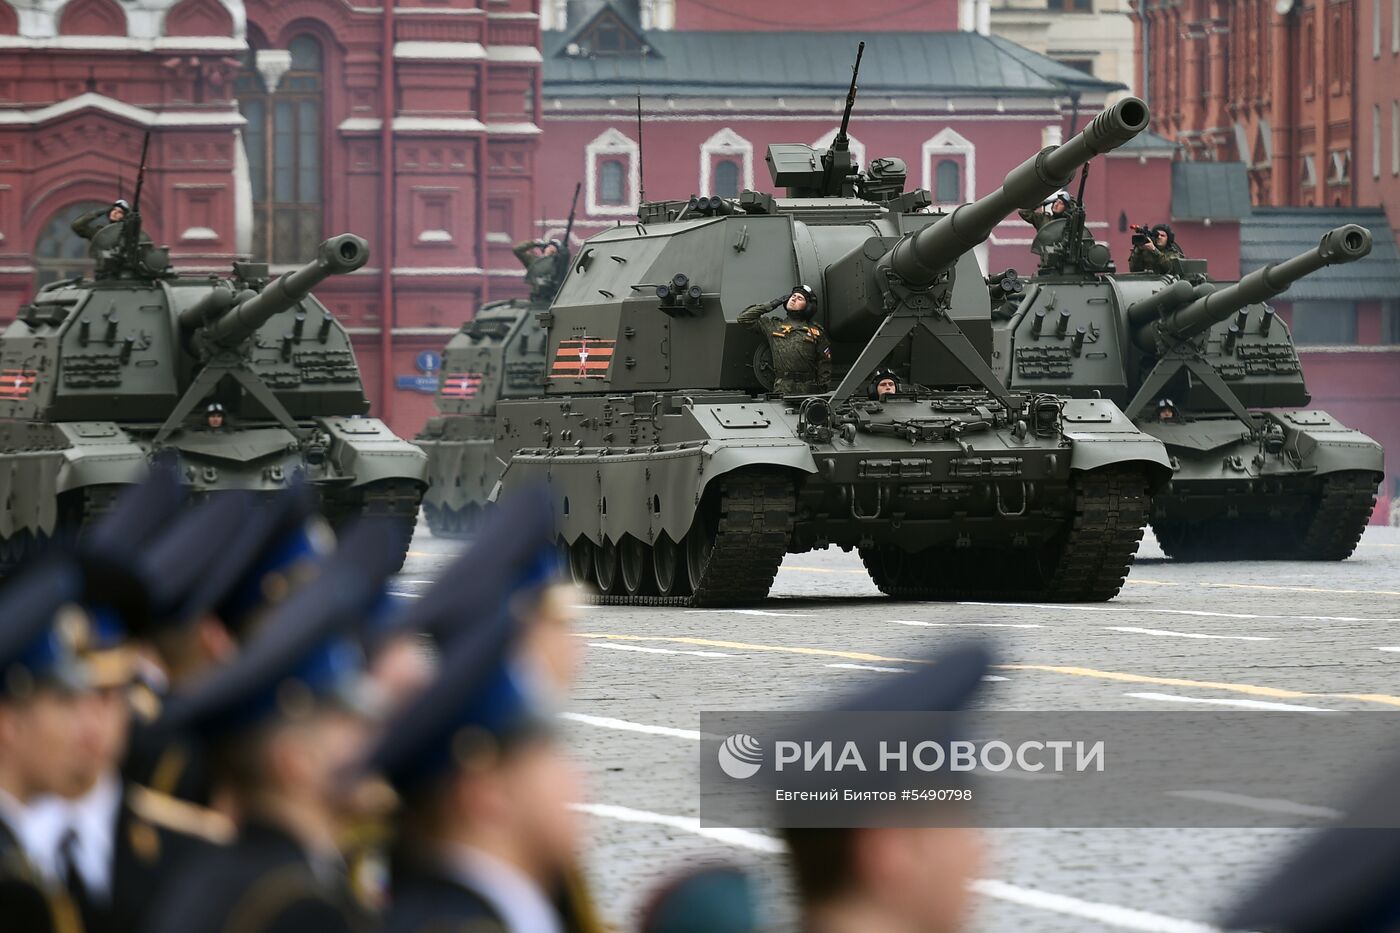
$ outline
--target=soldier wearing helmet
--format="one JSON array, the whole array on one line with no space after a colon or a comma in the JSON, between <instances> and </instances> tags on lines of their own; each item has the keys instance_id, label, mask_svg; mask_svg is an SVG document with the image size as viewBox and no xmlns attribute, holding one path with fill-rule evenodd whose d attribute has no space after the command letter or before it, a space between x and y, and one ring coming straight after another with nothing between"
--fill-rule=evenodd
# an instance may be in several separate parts
<instances>
[{"instance_id":1,"label":"soldier wearing helmet","mask_svg":"<svg viewBox=\"0 0 1400 933\"><path fill-rule=\"evenodd\" d=\"M1038 230L1052 220L1066 216L1073 205L1073 200L1067 193L1059 192L1044 203L1038 211L1034 211L1022 209L1018 211L1018 216Z\"/></svg>"},{"instance_id":2,"label":"soldier wearing helmet","mask_svg":"<svg viewBox=\"0 0 1400 933\"><path fill-rule=\"evenodd\" d=\"M209 404L206 408L205 417L206 427L212 431L222 431L225 426L225 412L224 407L221 403L216 402Z\"/></svg>"},{"instance_id":3,"label":"soldier wearing helmet","mask_svg":"<svg viewBox=\"0 0 1400 933\"><path fill-rule=\"evenodd\" d=\"M1167 274L1175 271L1179 268L1176 261L1185 256L1175 240L1173 230L1167 223L1159 223L1151 228L1146 236L1141 238L1142 242L1136 242L1129 259L1129 268L1131 272L1149 272L1159 274Z\"/></svg>"},{"instance_id":4,"label":"soldier wearing helmet","mask_svg":"<svg viewBox=\"0 0 1400 933\"><path fill-rule=\"evenodd\" d=\"M106 226L113 223L119 223L126 219L131 210L130 204L124 199L117 199L110 207L94 209L83 214L73 221L71 227L74 232L82 238L90 240L102 229Z\"/></svg>"},{"instance_id":5,"label":"soldier wearing helmet","mask_svg":"<svg viewBox=\"0 0 1400 933\"><path fill-rule=\"evenodd\" d=\"M530 301L535 304L547 305L557 292L567 267L567 255L560 240L551 238L547 240L524 241L513 247L513 253L526 269L525 277L530 289Z\"/></svg>"},{"instance_id":6,"label":"soldier wearing helmet","mask_svg":"<svg viewBox=\"0 0 1400 933\"><path fill-rule=\"evenodd\" d=\"M771 350L774 375L773 391L780 394L805 394L827 392L830 386L832 368L830 342L823 328L814 322L817 300L814 291L806 284L798 284L787 294L769 302L752 305L740 314L738 322L764 337ZM785 310L784 318L767 314L780 308Z\"/></svg>"}]
</instances>

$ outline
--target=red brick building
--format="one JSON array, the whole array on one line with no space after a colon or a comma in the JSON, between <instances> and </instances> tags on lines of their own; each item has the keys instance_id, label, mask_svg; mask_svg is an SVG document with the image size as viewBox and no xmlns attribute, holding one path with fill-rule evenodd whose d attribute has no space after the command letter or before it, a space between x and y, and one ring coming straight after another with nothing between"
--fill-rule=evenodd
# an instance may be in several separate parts
<instances>
[{"instance_id":1,"label":"red brick building","mask_svg":"<svg viewBox=\"0 0 1400 933\"><path fill-rule=\"evenodd\" d=\"M1063 140L1073 118L1081 129L1120 88L999 38L955 29L959 5L882 0L856 8L782 0L757 7L732 0L627 2L594 0L552 6L544 0L544 141L538 194L544 232L559 233L576 182L585 182L576 237L635 217L643 181L648 198L674 198L697 194L735 195L742 189L772 190L764 160L770 142L825 142L836 131L858 37L867 42L851 136L853 153L862 164L876 156L898 156L909 166L909 188L928 188L939 206L950 207L994 191L1006 173L1043 146ZM1238 205L1197 200L1190 215L1173 216L1173 143L1149 134L1095 166L1086 188L1091 230L1124 260L1130 247L1129 223L1179 222L1182 238L1217 257L1225 275L1238 269ZM999 227L979 255L988 269L1032 268L1031 229L1013 217ZM909 32L849 31L861 23L892 24L908 20ZM643 117L639 140L636 95L641 89ZM779 26L801 22L803 32Z\"/></svg>"},{"instance_id":2,"label":"red brick building","mask_svg":"<svg viewBox=\"0 0 1400 933\"><path fill-rule=\"evenodd\" d=\"M1153 107L1157 131L1185 146L1187 158L1242 162L1247 165L1255 204L1349 206L1356 202L1353 184L1356 0L1138 0L1135 17L1138 25L1138 55L1146 98Z\"/></svg>"},{"instance_id":3,"label":"red brick building","mask_svg":"<svg viewBox=\"0 0 1400 933\"><path fill-rule=\"evenodd\" d=\"M1382 205L1393 223L1400 222L1400 0L1358 0L1358 38L1356 49L1355 111L1357 136L1355 181L1356 203L1364 205Z\"/></svg>"},{"instance_id":4,"label":"red brick building","mask_svg":"<svg viewBox=\"0 0 1400 933\"><path fill-rule=\"evenodd\" d=\"M302 260L321 238L349 229L369 237L374 254L369 268L317 291L351 329L376 413L410 434L431 411L431 396L394 389L393 375L413 373L417 353L439 348L469 310L485 299L519 293L520 271L509 251L511 233L528 228L538 139L539 29L534 0L453 0L372 7L339 0L34 0L16 5L0 0L0 318L8 318L39 282L85 271L84 245L67 231L68 220L83 209L132 192L143 134L151 132L150 166L141 206L154 239L170 245L180 268L226 268L234 257L257 254L282 267Z\"/></svg>"}]
</instances>

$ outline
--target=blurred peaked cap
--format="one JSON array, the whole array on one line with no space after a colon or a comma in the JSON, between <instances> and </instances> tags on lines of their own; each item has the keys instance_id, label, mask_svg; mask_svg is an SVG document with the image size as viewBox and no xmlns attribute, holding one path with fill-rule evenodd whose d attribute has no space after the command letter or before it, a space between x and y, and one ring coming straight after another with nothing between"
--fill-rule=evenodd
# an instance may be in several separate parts
<instances>
[{"instance_id":1,"label":"blurred peaked cap","mask_svg":"<svg viewBox=\"0 0 1400 933\"><path fill-rule=\"evenodd\" d=\"M640 926L641 933L750 933L761 928L758 896L752 878L738 866L714 865L688 872L664 884L652 897L642 912Z\"/></svg>"},{"instance_id":2,"label":"blurred peaked cap","mask_svg":"<svg viewBox=\"0 0 1400 933\"><path fill-rule=\"evenodd\" d=\"M54 682L74 690L85 686L79 655L90 635L91 618L78 605L83 585L82 574L74 564L59 560L47 560L34 565L0 589L0 697L25 697L39 682Z\"/></svg>"},{"instance_id":3,"label":"blurred peaked cap","mask_svg":"<svg viewBox=\"0 0 1400 933\"><path fill-rule=\"evenodd\" d=\"M507 746L522 738L544 734L551 718L534 684L513 655L519 626L503 608L486 621L452 642L435 681L388 723L380 739L366 758L362 770L380 774L402 794L411 794L462 765Z\"/></svg>"},{"instance_id":4,"label":"blurred peaked cap","mask_svg":"<svg viewBox=\"0 0 1400 933\"><path fill-rule=\"evenodd\" d=\"M269 602L268 585L274 577L285 575L298 564L322 556L312 520L315 516L315 497L304 484L296 484L280 492L245 515L224 541L218 557L191 596L190 609L211 610L238 636L253 614Z\"/></svg>"},{"instance_id":5,"label":"blurred peaked cap","mask_svg":"<svg viewBox=\"0 0 1400 933\"><path fill-rule=\"evenodd\" d=\"M205 583L217 563L225 554L239 527L254 512L255 498L253 493L241 490L224 492L210 496L182 514L170 529L151 546L141 558L141 574L148 582L151 593L151 612L150 629L154 631L189 624L210 606L199 604L199 595L207 599Z\"/></svg>"},{"instance_id":6,"label":"blurred peaked cap","mask_svg":"<svg viewBox=\"0 0 1400 933\"><path fill-rule=\"evenodd\" d=\"M232 661L170 699L161 728L190 730L210 739L240 732L271 719L292 717L317 702L338 702L353 708L359 701L365 657L357 636L366 613L374 611L397 561L394 539L378 522L361 522L347 533L316 579L296 591L276 609Z\"/></svg>"},{"instance_id":7,"label":"blurred peaked cap","mask_svg":"<svg viewBox=\"0 0 1400 933\"><path fill-rule=\"evenodd\" d=\"M400 623L409 630L429 633L444 644L457 638L477 623L494 617L516 592L545 585L561 568L554 539L553 508L544 487L531 487L515 493L488 510L476 530L473 545L446 569L434 586L405 613Z\"/></svg>"},{"instance_id":8,"label":"blurred peaked cap","mask_svg":"<svg viewBox=\"0 0 1400 933\"><path fill-rule=\"evenodd\" d=\"M1221 928L1269 933L1394 933L1400 929L1400 827L1400 759L1395 759L1364 786L1343 820L1352 825L1327 828L1312 835L1287 857L1280 868L1228 912ZM1391 828L1357 828L1364 826Z\"/></svg>"},{"instance_id":9,"label":"blurred peaked cap","mask_svg":"<svg viewBox=\"0 0 1400 933\"><path fill-rule=\"evenodd\" d=\"M928 663L909 673L882 680L878 687L849 697L829 708L833 712L924 712L957 711L965 709L982 684L982 679L991 666L991 653L986 643L974 642L955 647L930 659Z\"/></svg>"},{"instance_id":10,"label":"blurred peaked cap","mask_svg":"<svg viewBox=\"0 0 1400 933\"><path fill-rule=\"evenodd\" d=\"M79 547L86 552L108 555L129 555L138 552L163 532L181 511L187 497L187 491L173 470L163 463L154 465L145 480L124 490L117 498L112 508L80 542Z\"/></svg>"}]
</instances>

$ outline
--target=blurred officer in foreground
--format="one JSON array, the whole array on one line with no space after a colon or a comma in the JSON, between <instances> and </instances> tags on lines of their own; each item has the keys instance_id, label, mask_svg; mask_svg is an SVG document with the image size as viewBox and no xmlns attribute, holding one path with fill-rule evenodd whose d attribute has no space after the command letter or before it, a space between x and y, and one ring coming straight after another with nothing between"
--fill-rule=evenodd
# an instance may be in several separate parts
<instances>
[{"instance_id":1,"label":"blurred officer in foreground","mask_svg":"<svg viewBox=\"0 0 1400 933\"><path fill-rule=\"evenodd\" d=\"M357 636L366 614L375 610L396 560L391 532L366 521L349 533L316 578L272 612L236 658L172 699L167 715L170 722L209 742L211 771L236 816L238 840L195 861L171 878L146 930L156 933L201 933L206 930L251 933L345 933L366 928L367 920L351 893L340 846L343 833L356 816L357 788L347 788L342 778L346 767L361 756L371 728L374 698L364 678L364 656Z\"/></svg>"},{"instance_id":2,"label":"blurred officer in foreground","mask_svg":"<svg viewBox=\"0 0 1400 933\"><path fill-rule=\"evenodd\" d=\"M1342 825L1317 832L1287 858L1282 866L1229 911L1220 927L1230 930L1249 930L1264 933L1397 933L1400 929L1400 794L1397 790L1400 760L1396 760L1372 778L1348 810Z\"/></svg>"},{"instance_id":3,"label":"blurred officer in foreground","mask_svg":"<svg viewBox=\"0 0 1400 933\"><path fill-rule=\"evenodd\" d=\"M580 818L568 806L582 797L580 776L554 737L555 713L517 653L517 624L507 613L485 606L490 614L471 635L458 636L435 683L391 722L369 760L369 768L385 776L399 793L402 803L386 931L412 933L463 929L533 933L594 929L590 919L574 916L568 906L580 903L565 889L576 873L581 834Z\"/></svg>"},{"instance_id":4,"label":"blurred officer in foreground","mask_svg":"<svg viewBox=\"0 0 1400 933\"><path fill-rule=\"evenodd\" d=\"M331 545L331 534L314 512L314 503L305 488L288 489L262 504L250 492L230 491L212 496L179 517L163 536L141 554L140 574L151 593L151 611L136 632L154 649L170 690L180 690L233 658L264 616L312 578ZM158 792L203 805L211 804L210 778L199 745L153 715L138 719L124 770L129 779Z\"/></svg>"},{"instance_id":5,"label":"blurred officer in foreground","mask_svg":"<svg viewBox=\"0 0 1400 933\"><path fill-rule=\"evenodd\" d=\"M718 864L695 869L670 880L651 895L642 911L639 926L640 933L753 933L764 927L754 882L750 874L737 866Z\"/></svg>"},{"instance_id":6,"label":"blurred officer in foreground","mask_svg":"<svg viewBox=\"0 0 1400 933\"><path fill-rule=\"evenodd\" d=\"M934 827L791 828L784 830L803 913L803 929L817 933L875 933L916 930L933 933L962 930L971 900L968 885L978 872L981 855L980 834L972 828ZM947 652L924 668L836 706L832 712L958 711L964 709L976 692L990 663L986 649L975 645Z\"/></svg>"},{"instance_id":7,"label":"blurred officer in foreground","mask_svg":"<svg viewBox=\"0 0 1400 933\"><path fill-rule=\"evenodd\" d=\"M90 680L84 657L90 619L78 605L83 579L72 565L52 562L30 569L0 589L0 920L6 929L37 933L67 933L82 930L77 907L64 892L49 886L25 850L26 834L31 831L29 805L42 794L74 797L86 789L87 774L83 762L81 709Z\"/></svg>"}]
</instances>

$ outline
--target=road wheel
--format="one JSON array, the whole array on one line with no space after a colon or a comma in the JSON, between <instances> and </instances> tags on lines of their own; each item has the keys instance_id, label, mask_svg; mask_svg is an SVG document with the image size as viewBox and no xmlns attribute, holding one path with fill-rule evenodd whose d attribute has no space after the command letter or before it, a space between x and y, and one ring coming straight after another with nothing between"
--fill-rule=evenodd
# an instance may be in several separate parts
<instances>
[{"instance_id":1,"label":"road wheel","mask_svg":"<svg viewBox=\"0 0 1400 933\"><path fill-rule=\"evenodd\" d=\"M692 592L698 587L703 585L705 570L714 548L713 531L707 528L702 516L697 514L695 522L683 541L686 559L686 573L688 589Z\"/></svg>"},{"instance_id":2,"label":"road wheel","mask_svg":"<svg viewBox=\"0 0 1400 933\"><path fill-rule=\"evenodd\" d=\"M577 586L592 587L595 582L595 575L596 549L592 542L585 536L581 536L569 548L568 554L570 577Z\"/></svg>"},{"instance_id":3,"label":"road wheel","mask_svg":"<svg viewBox=\"0 0 1400 933\"><path fill-rule=\"evenodd\" d=\"M622 587L625 594L630 597L654 595L654 586L649 549L644 543L630 535L623 537L618 548L618 554Z\"/></svg>"},{"instance_id":4,"label":"road wheel","mask_svg":"<svg viewBox=\"0 0 1400 933\"><path fill-rule=\"evenodd\" d=\"M619 592L621 588L620 557L618 546L609 539L605 539L596 556L596 575L599 594L610 595Z\"/></svg>"},{"instance_id":5,"label":"road wheel","mask_svg":"<svg viewBox=\"0 0 1400 933\"><path fill-rule=\"evenodd\" d=\"M652 550L652 566L656 590L659 595L667 597L681 597L689 595L691 591L688 570L685 564L685 551L664 533L658 536Z\"/></svg>"}]
</instances>

